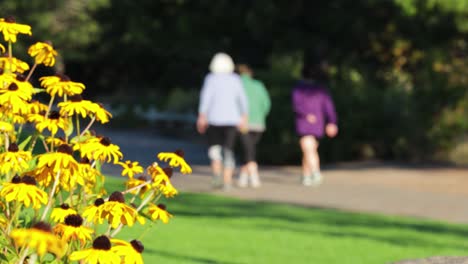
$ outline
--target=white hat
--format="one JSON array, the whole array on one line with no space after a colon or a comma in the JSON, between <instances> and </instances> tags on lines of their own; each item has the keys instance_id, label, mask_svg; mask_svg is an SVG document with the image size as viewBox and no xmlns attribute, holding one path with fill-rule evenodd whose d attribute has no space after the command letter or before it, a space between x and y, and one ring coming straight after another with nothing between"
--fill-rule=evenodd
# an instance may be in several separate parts
<instances>
[{"instance_id":1,"label":"white hat","mask_svg":"<svg viewBox=\"0 0 468 264\"><path fill-rule=\"evenodd\" d=\"M215 55L211 61L209 68L211 72L216 73L232 73L234 70L234 64L232 59L228 54L224 53L217 53Z\"/></svg>"}]
</instances>

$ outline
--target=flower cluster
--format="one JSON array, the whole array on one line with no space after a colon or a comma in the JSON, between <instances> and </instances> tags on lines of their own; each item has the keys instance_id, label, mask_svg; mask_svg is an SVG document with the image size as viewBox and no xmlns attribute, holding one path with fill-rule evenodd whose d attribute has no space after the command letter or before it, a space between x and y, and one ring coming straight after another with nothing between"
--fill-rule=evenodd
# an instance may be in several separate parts
<instances>
[{"instance_id":1,"label":"flower cluster","mask_svg":"<svg viewBox=\"0 0 468 264\"><path fill-rule=\"evenodd\" d=\"M98 135L90 129L95 122L108 123L112 116L101 104L83 99L81 94L87 87L82 83L73 81L63 73L38 78L39 88L34 87L30 80L37 66L53 67L58 53L49 41L39 42L29 46L28 53L31 57L32 66L13 56L13 47L20 35L32 35L31 26L17 23L13 17L0 18L0 30L7 45L0 44L0 240L3 246L0 257L11 263L68 263L72 261L95 264L100 263L143 263L142 253L145 247L138 239L126 241L116 238L122 228L157 221L167 224L172 216L163 204L158 202L161 197L170 198L178 194L170 179L175 169L184 175L192 172L181 150L160 153L155 156L163 166L156 161L145 169L136 161L125 160L120 148L104 135ZM122 189L108 194L104 188L104 177L99 169L104 162L122 166L122 175L128 179ZM36 99L39 93L45 94L46 103Z\"/></svg>"}]
</instances>

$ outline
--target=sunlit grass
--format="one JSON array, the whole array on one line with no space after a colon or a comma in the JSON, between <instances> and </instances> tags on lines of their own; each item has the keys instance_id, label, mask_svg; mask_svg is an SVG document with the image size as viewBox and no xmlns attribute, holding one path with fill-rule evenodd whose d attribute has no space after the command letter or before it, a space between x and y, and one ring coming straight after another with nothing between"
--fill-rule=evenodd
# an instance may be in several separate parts
<instances>
[{"instance_id":1,"label":"sunlit grass","mask_svg":"<svg viewBox=\"0 0 468 264\"><path fill-rule=\"evenodd\" d=\"M283 263L291 264L302 263L352 263L361 264L389 263L397 260L419 258L440 255L468 255L468 226L442 223L416 219L352 213L328 209L304 207L271 203L250 202L210 195L184 193L166 202L170 212L175 215L168 225L158 223L141 237L145 247L144 257L146 263ZM121 237L132 239L141 233L144 227L138 224L133 228L129 228L122 232ZM122 183L120 178L107 177L110 190L119 189L112 187Z\"/></svg>"}]
</instances>

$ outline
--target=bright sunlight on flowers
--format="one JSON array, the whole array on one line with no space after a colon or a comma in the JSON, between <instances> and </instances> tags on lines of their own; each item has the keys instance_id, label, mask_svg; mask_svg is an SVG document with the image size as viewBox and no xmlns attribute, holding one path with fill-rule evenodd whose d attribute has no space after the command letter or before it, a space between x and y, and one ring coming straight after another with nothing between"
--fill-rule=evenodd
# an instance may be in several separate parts
<instances>
[{"instance_id":1,"label":"bright sunlight on flowers","mask_svg":"<svg viewBox=\"0 0 468 264\"><path fill-rule=\"evenodd\" d=\"M177 167L182 175L191 173L192 169L185 160L183 151L154 153L159 160L144 168L138 161L128 160L118 145L105 135L97 135L92 128L95 121L105 125L113 116L102 104L83 98L84 84L70 79L64 72L56 72L51 76L34 76L37 67L54 67L58 53L50 41L38 41L27 48L27 56L20 56L23 60L18 59L13 52L24 47L12 48L17 41L32 34L32 29L29 25L17 23L15 17L0 18L0 29L4 43L0 43L0 121L0 224L2 249L0 257L2 263L69 263L74 260L82 263L143 264L144 247L141 239L142 235L159 222L166 224L173 217L159 201L161 197L170 198L179 193L170 180ZM126 180L121 182L121 190L105 190L105 179L100 167L105 163L117 164ZM142 234L128 233L139 238L131 240L119 239L122 229L133 227L137 223L144 226ZM34 87L32 83L38 84L42 87ZM169 163L163 166L157 162Z\"/></svg>"}]
</instances>

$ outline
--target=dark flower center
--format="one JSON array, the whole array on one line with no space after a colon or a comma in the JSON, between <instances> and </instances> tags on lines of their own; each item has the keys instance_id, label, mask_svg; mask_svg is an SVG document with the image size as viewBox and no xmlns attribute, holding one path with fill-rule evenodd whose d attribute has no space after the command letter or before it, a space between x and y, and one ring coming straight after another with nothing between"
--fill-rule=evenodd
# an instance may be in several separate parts
<instances>
[{"instance_id":1,"label":"dark flower center","mask_svg":"<svg viewBox=\"0 0 468 264\"><path fill-rule=\"evenodd\" d=\"M50 112L48 118L51 119L59 119L60 117L60 115L58 111L53 110L53 111Z\"/></svg>"},{"instance_id":2,"label":"dark flower center","mask_svg":"<svg viewBox=\"0 0 468 264\"><path fill-rule=\"evenodd\" d=\"M60 73L56 74L56 76L60 78L60 81L65 82L71 81L70 80L70 79L67 75Z\"/></svg>"},{"instance_id":3,"label":"dark flower center","mask_svg":"<svg viewBox=\"0 0 468 264\"><path fill-rule=\"evenodd\" d=\"M160 209L165 210L166 210L166 205L161 203L157 205Z\"/></svg>"},{"instance_id":4,"label":"dark flower center","mask_svg":"<svg viewBox=\"0 0 468 264\"><path fill-rule=\"evenodd\" d=\"M111 243L108 237L104 235L97 237L93 242L93 248L95 249L106 250L110 250L111 246Z\"/></svg>"},{"instance_id":5,"label":"dark flower center","mask_svg":"<svg viewBox=\"0 0 468 264\"><path fill-rule=\"evenodd\" d=\"M142 253L144 251L144 247L142 243L140 242L142 241L136 240L132 240L130 243L132 246L137 252Z\"/></svg>"},{"instance_id":6,"label":"dark flower center","mask_svg":"<svg viewBox=\"0 0 468 264\"><path fill-rule=\"evenodd\" d=\"M81 102L82 100L82 96L77 94L78 95L73 95L69 97L69 100L73 102Z\"/></svg>"},{"instance_id":7,"label":"dark flower center","mask_svg":"<svg viewBox=\"0 0 468 264\"><path fill-rule=\"evenodd\" d=\"M173 174L173 169L169 167L164 168L162 169L166 174L169 178L171 178Z\"/></svg>"},{"instance_id":8,"label":"dark flower center","mask_svg":"<svg viewBox=\"0 0 468 264\"><path fill-rule=\"evenodd\" d=\"M32 227L32 228L37 229L42 231L51 233L52 231L51 226L47 223L43 222L39 222L35 224Z\"/></svg>"},{"instance_id":9,"label":"dark flower center","mask_svg":"<svg viewBox=\"0 0 468 264\"><path fill-rule=\"evenodd\" d=\"M8 148L8 151L11 152L18 152L19 150L18 145L15 143L11 143Z\"/></svg>"},{"instance_id":10,"label":"dark flower center","mask_svg":"<svg viewBox=\"0 0 468 264\"><path fill-rule=\"evenodd\" d=\"M73 151L72 147L66 144L64 144L60 145L57 149L57 153L58 152L70 155L74 154L73 153Z\"/></svg>"},{"instance_id":11,"label":"dark flower center","mask_svg":"<svg viewBox=\"0 0 468 264\"><path fill-rule=\"evenodd\" d=\"M36 186L36 181L34 177L30 176L24 176L21 178L21 182L25 184L30 185Z\"/></svg>"},{"instance_id":12,"label":"dark flower center","mask_svg":"<svg viewBox=\"0 0 468 264\"><path fill-rule=\"evenodd\" d=\"M184 151L179 149L174 152L174 153L179 156L183 158L184 156Z\"/></svg>"},{"instance_id":13,"label":"dark flower center","mask_svg":"<svg viewBox=\"0 0 468 264\"><path fill-rule=\"evenodd\" d=\"M70 207L67 203L63 203L63 205L62 203L60 207L65 210L69 209Z\"/></svg>"},{"instance_id":14,"label":"dark flower center","mask_svg":"<svg viewBox=\"0 0 468 264\"><path fill-rule=\"evenodd\" d=\"M19 89L18 85L16 83L12 82L8 87L8 90L11 91L15 91Z\"/></svg>"},{"instance_id":15,"label":"dark flower center","mask_svg":"<svg viewBox=\"0 0 468 264\"><path fill-rule=\"evenodd\" d=\"M5 22L10 23L15 23L16 22L15 17L11 16L7 16L5 19Z\"/></svg>"},{"instance_id":16,"label":"dark flower center","mask_svg":"<svg viewBox=\"0 0 468 264\"><path fill-rule=\"evenodd\" d=\"M116 191L112 193L109 198L109 201L114 201L122 203L125 203L125 199L123 194L120 192L118 191Z\"/></svg>"},{"instance_id":17,"label":"dark flower center","mask_svg":"<svg viewBox=\"0 0 468 264\"><path fill-rule=\"evenodd\" d=\"M4 72L4 70L2 69L0 69L0 74L1 76Z\"/></svg>"},{"instance_id":18,"label":"dark flower center","mask_svg":"<svg viewBox=\"0 0 468 264\"><path fill-rule=\"evenodd\" d=\"M147 179L144 175L140 175L142 176L137 177L137 179L142 181L146 181Z\"/></svg>"},{"instance_id":19,"label":"dark flower center","mask_svg":"<svg viewBox=\"0 0 468 264\"><path fill-rule=\"evenodd\" d=\"M111 143L111 141L109 137L104 137L100 139L100 143L105 146L109 146Z\"/></svg>"},{"instance_id":20,"label":"dark flower center","mask_svg":"<svg viewBox=\"0 0 468 264\"><path fill-rule=\"evenodd\" d=\"M19 74L16 76L16 80L23 82L26 81L26 76L22 75L23 74Z\"/></svg>"},{"instance_id":21,"label":"dark flower center","mask_svg":"<svg viewBox=\"0 0 468 264\"><path fill-rule=\"evenodd\" d=\"M97 198L94 203L94 205L98 207L99 206L103 204L104 204L104 199L100 198Z\"/></svg>"},{"instance_id":22,"label":"dark flower center","mask_svg":"<svg viewBox=\"0 0 468 264\"><path fill-rule=\"evenodd\" d=\"M21 182L21 177L17 175L13 177L11 182L15 184L17 184Z\"/></svg>"},{"instance_id":23,"label":"dark flower center","mask_svg":"<svg viewBox=\"0 0 468 264\"><path fill-rule=\"evenodd\" d=\"M83 218L80 215L76 214L69 214L65 219L65 224L69 226L77 227L81 226L83 222Z\"/></svg>"},{"instance_id":24,"label":"dark flower center","mask_svg":"<svg viewBox=\"0 0 468 264\"><path fill-rule=\"evenodd\" d=\"M80 163L83 164L90 164L90 160L86 157L84 157L80 159Z\"/></svg>"}]
</instances>

